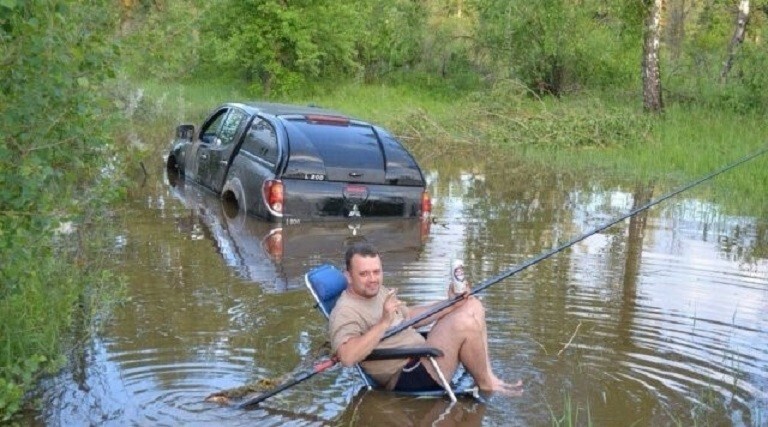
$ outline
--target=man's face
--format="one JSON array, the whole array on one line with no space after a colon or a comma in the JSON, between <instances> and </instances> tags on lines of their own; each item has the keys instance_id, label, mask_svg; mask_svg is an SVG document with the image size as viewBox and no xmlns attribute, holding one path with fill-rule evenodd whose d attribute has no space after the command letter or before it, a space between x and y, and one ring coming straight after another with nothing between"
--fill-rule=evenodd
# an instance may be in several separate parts
<instances>
[{"instance_id":1,"label":"man's face","mask_svg":"<svg viewBox=\"0 0 768 427\"><path fill-rule=\"evenodd\" d=\"M345 274L350 285L351 292L359 296L367 298L371 298L377 295L382 282L382 268L380 256L368 257L369 256L354 255L351 260L350 266L350 270L346 271Z\"/></svg>"}]
</instances>

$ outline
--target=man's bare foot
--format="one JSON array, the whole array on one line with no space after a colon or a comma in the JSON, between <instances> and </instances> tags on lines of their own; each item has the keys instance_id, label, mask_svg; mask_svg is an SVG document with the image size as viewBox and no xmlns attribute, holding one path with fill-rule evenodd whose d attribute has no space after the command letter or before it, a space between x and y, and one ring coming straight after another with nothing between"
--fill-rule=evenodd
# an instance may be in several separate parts
<instances>
[{"instance_id":1,"label":"man's bare foot","mask_svg":"<svg viewBox=\"0 0 768 427\"><path fill-rule=\"evenodd\" d=\"M523 395L522 380L519 380L513 384L509 384L497 378L496 377L492 384L492 388L487 391L493 392L497 392L505 395L512 396L519 396Z\"/></svg>"},{"instance_id":2,"label":"man's bare foot","mask_svg":"<svg viewBox=\"0 0 768 427\"><path fill-rule=\"evenodd\" d=\"M522 380L518 380L515 384L505 384L504 390L500 390L500 393L510 396L515 397L520 397L523 393L523 384Z\"/></svg>"}]
</instances>

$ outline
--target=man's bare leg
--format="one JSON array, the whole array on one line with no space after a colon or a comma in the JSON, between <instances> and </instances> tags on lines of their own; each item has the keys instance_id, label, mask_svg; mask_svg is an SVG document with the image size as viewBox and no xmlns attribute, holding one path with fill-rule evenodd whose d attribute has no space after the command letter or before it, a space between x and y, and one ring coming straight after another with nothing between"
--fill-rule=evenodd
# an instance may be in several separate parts
<instances>
[{"instance_id":1,"label":"man's bare leg","mask_svg":"<svg viewBox=\"0 0 768 427\"><path fill-rule=\"evenodd\" d=\"M488 347L487 328L487 323L485 317L485 312L483 306L482 325L482 341L485 348L485 352L487 359L487 365L489 369L491 369L490 354ZM509 384L504 382L500 380L496 376L496 378L502 385L502 387L509 387L518 388L522 387L522 380L518 379L514 384ZM522 390L515 390L515 394L516 393ZM495 376L491 371L491 375Z\"/></svg>"},{"instance_id":2,"label":"man's bare leg","mask_svg":"<svg viewBox=\"0 0 768 427\"><path fill-rule=\"evenodd\" d=\"M480 301L475 298L471 298L438 321L428 335L427 344L440 349L444 352L444 356L437 359L438 364L445 375L450 378L457 368L460 361L472 376L480 389L486 391L509 391L509 387L514 387L519 385L510 386L495 376L491 367L487 344L487 332L485 322L485 312ZM426 364L428 371L436 378L431 366Z\"/></svg>"},{"instance_id":3,"label":"man's bare leg","mask_svg":"<svg viewBox=\"0 0 768 427\"><path fill-rule=\"evenodd\" d=\"M495 391L509 391L510 387L518 387L522 386L522 380L512 385L506 383L497 377L493 372L488 348L487 327L485 317L485 310L479 300L475 299L478 303L471 314L479 330L479 338L476 342L472 341L466 342L461 351L463 352L469 349L473 351L477 345L477 354L473 356L468 355L464 356L460 353L460 360L471 373L473 373L464 361L480 360L475 358L484 357L485 362L483 366L478 366L479 369L486 369L487 377L491 384L491 388L484 388L478 383L479 387L484 390Z\"/></svg>"}]
</instances>

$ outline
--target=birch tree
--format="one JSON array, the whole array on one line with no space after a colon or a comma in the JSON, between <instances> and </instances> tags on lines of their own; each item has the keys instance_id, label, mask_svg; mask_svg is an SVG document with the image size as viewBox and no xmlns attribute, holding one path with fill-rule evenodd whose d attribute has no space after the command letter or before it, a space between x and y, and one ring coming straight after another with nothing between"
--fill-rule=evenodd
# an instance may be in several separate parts
<instances>
[{"instance_id":1,"label":"birch tree","mask_svg":"<svg viewBox=\"0 0 768 427\"><path fill-rule=\"evenodd\" d=\"M647 9L644 27L643 55L642 66L643 96L644 107L646 111L655 112L657 113L662 111L663 107L659 61L661 14L663 4L663 0L644 0Z\"/></svg>"},{"instance_id":2,"label":"birch tree","mask_svg":"<svg viewBox=\"0 0 768 427\"><path fill-rule=\"evenodd\" d=\"M728 54L720 75L720 82L725 84L729 72L733 64L736 52L743 41L745 36L747 23L749 16L750 3L749 0L740 0L739 3L735 30L728 47Z\"/></svg>"}]
</instances>

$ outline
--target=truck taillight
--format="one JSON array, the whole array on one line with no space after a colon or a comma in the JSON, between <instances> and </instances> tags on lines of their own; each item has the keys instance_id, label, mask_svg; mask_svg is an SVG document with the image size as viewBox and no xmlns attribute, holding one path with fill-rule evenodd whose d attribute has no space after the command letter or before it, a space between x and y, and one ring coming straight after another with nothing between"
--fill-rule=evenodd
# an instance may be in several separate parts
<instances>
[{"instance_id":1,"label":"truck taillight","mask_svg":"<svg viewBox=\"0 0 768 427\"><path fill-rule=\"evenodd\" d=\"M263 185L263 193L264 199L271 214L280 217L283 215L284 201L284 187L282 181L278 180L266 180Z\"/></svg>"},{"instance_id":2,"label":"truck taillight","mask_svg":"<svg viewBox=\"0 0 768 427\"><path fill-rule=\"evenodd\" d=\"M421 211L422 217L426 217L431 214L432 206L431 199L428 191L424 190L421 197Z\"/></svg>"},{"instance_id":3,"label":"truck taillight","mask_svg":"<svg viewBox=\"0 0 768 427\"><path fill-rule=\"evenodd\" d=\"M266 252L271 259L275 261L281 261L283 256L283 243L282 228L276 228L278 229L273 229L263 241L262 244Z\"/></svg>"},{"instance_id":4,"label":"truck taillight","mask_svg":"<svg viewBox=\"0 0 768 427\"><path fill-rule=\"evenodd\" d=\"M420 240L422 244L426 243L430 233L431 223L432 225L432 219L428 217L424 216L420 221Z\"/></svg>"}]
</instances>

